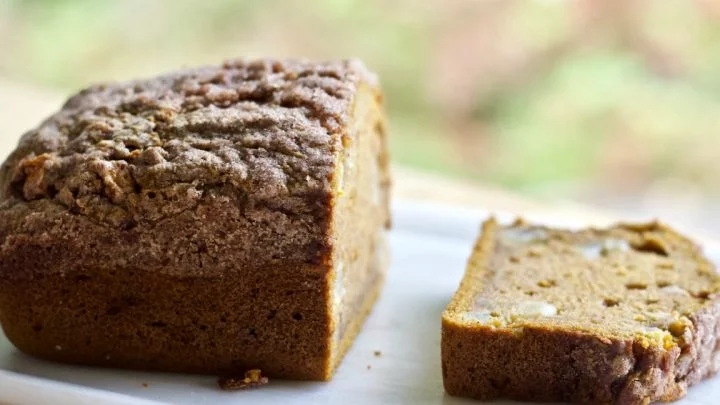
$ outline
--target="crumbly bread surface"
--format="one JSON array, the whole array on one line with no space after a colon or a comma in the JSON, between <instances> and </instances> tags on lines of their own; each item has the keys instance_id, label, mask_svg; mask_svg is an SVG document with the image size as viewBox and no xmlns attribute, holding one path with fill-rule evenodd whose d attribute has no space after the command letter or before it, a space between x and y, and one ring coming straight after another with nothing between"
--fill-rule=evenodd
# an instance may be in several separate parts
<instances>
[{"instance_id":1,"label":"crumbly bread surface","mask_svg":"<svg viewBox=\"0 0 720 405\"><path fill-rule=\"evenodd\" d=\"M0 178L3 216L0 233L10 234L22 227L48 226L38 218L28 222L28 212L68 212L86 217L94 224L115 228L131 229L139 225L156 226L164 220L195 210L207 199L230 200L249 208L247 216L259 222L274 214L275 228L293 228L294 235L277 239L274 243L244 244L238 247L246 252L242 261L263 265L281 256L286 260L289 255L300 261L320 260L328 245L323 228L327 223L321 218L329 203L335 155L342 149L342 133L349 124L352 103L361 83L374 88L375 80L359 62L332 62L321 64L299 61L268 61L231 61L220 67L208 67L179 72L147 80L90 87L70 99L60 111L23 137L18 147L2 167ZM204 268L200 273L197 261L175 255L172 266L161 266L166 271L205 274L212 270ZM110 253L126 257L132 252ZM142 240L143 244L153 246L152 240ZM274 232L267 232L269 238L275 238ZM55 267L35 270L52 271ZM255 237L264 239L262 232Z\"/></svg>"},{"instance_id":2,"label":"crumbly bread surface","mask_svg":"<svg viewBox=\"0 0 720 405\"><path fill-rule=\"evenodd\" d=\"M450 394L486 399L502 396L516 399L594 403L642 404L652 401L677 399L685 394L687 387L720 370L720 279L713 266L694 243L661 224L620 225L607 229L588 229L574 232L530 225L521 221L503 228L491 220L486 223L469 263L465 278L443 317L443 371L446 389Z\"/></svg>"},{"instance_id":3,"label":"crumbly bread surface","mask_svg":"<svg viewBox=\"0 0 720 405\"><path fill-rule=\"evenodd\" d=\"M61 110L24 136L0 171L0 321L8 337L23 351L50 359L89 364L178 371L230 374L258 367L272 377L328 379L372 306L382 281L386 265L376 259L384 249L374 242L389 224L387 192L389 184L381 94L374 77L357 60L317 63L305 61L239 60L215 66L186 70L146 80L89 87L70 99ZM335 298L345 279L357 281L342 291L364 290L364 299L353 301ZM340 225L362 214L369 224L346 238ZM352 179L344 175L345 158L349 153L366 163ZM341 310L345 315L349 331L342 341L336 338ZM345 276L339 283L335 275L342 259ZM350 251L362 261L348 259L342 252ZM355 203L368 205L358 212Z\"/></svg>"}]
</instances>

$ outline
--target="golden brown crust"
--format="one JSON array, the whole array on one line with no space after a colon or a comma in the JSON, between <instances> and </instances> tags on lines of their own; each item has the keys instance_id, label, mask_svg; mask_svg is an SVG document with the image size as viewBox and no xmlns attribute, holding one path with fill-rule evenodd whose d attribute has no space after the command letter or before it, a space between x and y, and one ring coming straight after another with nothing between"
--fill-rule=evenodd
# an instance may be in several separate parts
<instances>
[{"instance_id":1,"label":"golden brown crust","mask_svg":"<svg viewBox=\"0 0 720 405\"><path fill-rule=\"evenodd\" d=\"M677 399L685 395L687 387L720 370L720 306L718 277L693 243L660 224L622 225L606 230L588 230L578 233L533 227L521 221L510 227L524 227L522 237L528 239L510 249L504 240L507 232L492 219L484 225L460 288L443 316L442 359L445 388L449 394L488 400L499 397L507 397L520 400L613 404L643 404L652 401ZM656 309L675 304L678 312L689 311L671 316L687 319L687 323L670 322L666 325L660 322L645 327L642 318L629 319L641 308L632 303L644 294L651 294L655 287L648 287L648 292L632 290L618 300L600 305L610 305L601 324L592 323L594 296L603 288L583 289L580 271L561 263L590 263L572 260L578 247L575 243L626 237L630 251L601 253L607 260L592 257L593 263L602 263L608 270L611 262L626 263L635 255L645 255L636 262L639 268L652 262L667 270L671 261L683 278L709 279L698 284L686 279L682 285L689 291L701 284L709 293L704 296L690 296L680 287L667 286L685 294L666 303L665 298L648 300ZM532 300L545 300L554 306L536 308L522 307L516 297L512 309L497 304L488 289L511 289L515 287L529 291ZM527 289L537 281L531 274L527 284L509 285L499 281L518 271L523 264L533 267L539 281L536 289ZM583 296L576 309L561 299L562 294ZM540 261L543 254L555 255L553 268L545 269ZM572 281L559 281L568 270L576 273ZM527 317L516 309L539 311ZM487 313L478 311L479 305L494 309ZM543 230L541 241L535 241L538 228ZM562 283L577 283L575 289ZM517 311L506 319L507 311ZM584 318L575 313L589 314ZM624 288L619 281L616 288Z\"/></svg>"}]
</instances>

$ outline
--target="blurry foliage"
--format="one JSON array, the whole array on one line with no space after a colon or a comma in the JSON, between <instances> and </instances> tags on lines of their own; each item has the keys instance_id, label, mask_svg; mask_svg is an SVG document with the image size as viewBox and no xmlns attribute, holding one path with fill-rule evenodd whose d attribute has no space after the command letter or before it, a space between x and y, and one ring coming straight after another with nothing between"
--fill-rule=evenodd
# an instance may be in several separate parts
<instances>
[{"instance_id":1,"label":"blurry foliage","mask_svg":"<svg viewBox=\"0 0 720 405\"><path fill-rule=\"evenodd\" d=\"M265 0L148 0L107 1L95 0L0 0L0 74L59 88L77 88L94 81L120 80L185 66L212 63L234 56L360 57L381 76L391 119L393 157L399 162L450 173L493 180L518 187L582 180L623 190L644 187L658 179L676 177L714 190L720 181L715 174L720 168L720 54L720 7L713 0L576 0L572 1L472 0L385 1L381 0Z\"/></svg>"}]
</instances>

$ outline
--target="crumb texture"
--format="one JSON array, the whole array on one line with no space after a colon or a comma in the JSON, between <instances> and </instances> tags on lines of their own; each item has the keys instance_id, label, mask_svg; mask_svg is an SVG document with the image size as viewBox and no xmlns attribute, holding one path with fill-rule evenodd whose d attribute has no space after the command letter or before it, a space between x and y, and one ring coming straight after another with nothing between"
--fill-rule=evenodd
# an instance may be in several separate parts
<instances>
[{"instance_id":1,"label":"crumb texture","mask_svg":"<svg viewBox=\"0 0 720 405\"><path fill-rule=\"evenodd\" d=\"M138 221L158 219L186 209L210 189L221 189L262 201L288 196L298 196L329 192L334 151L341 146L339 134L348 125L350 105L360 82L374 86L374 78L356 61L313 63L302 61L239 61L226 62L221 67L207 67L177 72L147 80L93 86L72 97L60 111L23 137L17 149L3 166L0 189L6 204L44 199L49 199L69 210L115 226L129 226Z\"/></svg>"},{"instance_id":2,"label":"crumb texture","mask_svg":"<svg viewBox=\"0 0 720 405\"><path fill-rule=\"evenodd\" d=\"M620 226L611 229L567 232L518 224L501 230L496 235L490 266L472 304L471 316L487 317L489 322L499 325L565 325L590 331L629 337L646 336L649 340L666 339L669 343L682 337L691 322L690 316L711 303L711 296L719 291L718 278L711 263L702 258L698 246L660 225L651 225L640 230Z\"/></svg>"}]
</instances>

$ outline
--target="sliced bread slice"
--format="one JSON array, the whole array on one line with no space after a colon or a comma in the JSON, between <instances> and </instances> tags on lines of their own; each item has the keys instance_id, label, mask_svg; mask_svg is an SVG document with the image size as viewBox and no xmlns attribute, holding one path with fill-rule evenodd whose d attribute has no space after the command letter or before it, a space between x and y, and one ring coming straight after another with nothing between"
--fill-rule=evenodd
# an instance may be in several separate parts
<instances>
[{"instance_id":1,"label":"sliced bread slice","mask_svg":"<svg viewBox=\"0 0 720 405\"><path fill-rule=\"evenodd\" d=\"M645 404L649 402L675 400L685 395L687 387L720 370L720 277L696 244L665 226L657 223L638 225L621 224L607 229L559 230L528 224L520 220L509 226L501 226L492 218L486 222L470 258L464 279L442 318L442 367L445 389L449 394L486 400L501 397L523 400L610 404Z\"/></svg>"}]
</instances>

